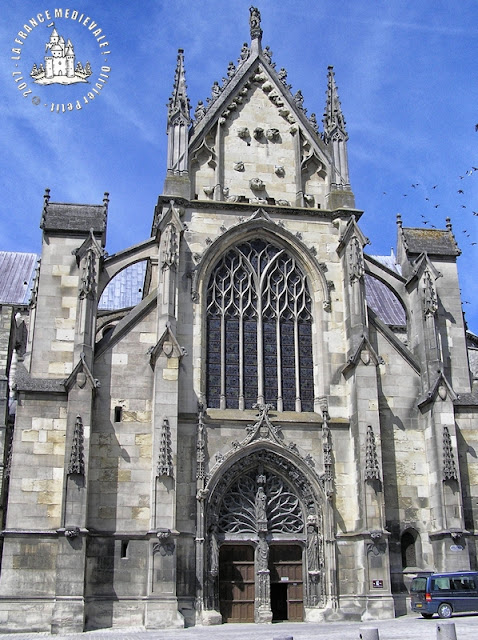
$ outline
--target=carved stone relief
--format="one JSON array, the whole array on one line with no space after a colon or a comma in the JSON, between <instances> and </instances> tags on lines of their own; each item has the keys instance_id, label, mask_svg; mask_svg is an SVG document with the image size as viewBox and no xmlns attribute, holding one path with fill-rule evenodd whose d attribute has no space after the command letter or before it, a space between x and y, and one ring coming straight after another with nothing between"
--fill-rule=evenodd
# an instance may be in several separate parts
<instances>
[{"instance_id":1,"label":"carved stone relief","mask_svg":"<svg viewBox=\"0 0 478 640\"><path fill-rule=\"evenodd\" d=\"M430 316L435 315L438 309L438 304L435 287L429 270L426 269L423 276L423 310L424 316Z\"/></svg>"},{"instance_id":2,"label":"carved stone relief","mask_svg":"<svg viewBox=\"0 0 478 640\"><path fill-rule=\"evenodd\" d=\"M178 241L178 235L177 230L174 224L169 223L164 230L162 236L162 267L163 269L175 268L177 264L179 248Z\"/></svg>"},{"instance_id":3,"label":"carved stone relief","mask_svg":"<svg viewBox=\"0 0 478 640\"><path fill-rule=\"evenodd\" d=\"M357 237L355 236L350 240L349 251L349 277L351 282L359 279L363 277L364 273L364 269L363 254L361 245Z\"/></svg>"},{"instance_id":4,"label":"carved stone relief","mask_svg":"<svg viewBox=\"0 0 478 640\"><path fill-rule=\"evenodd\" d=\"M93 248L88 250L86 256L81 279L79 295L80 298L88 297L93 295L96 281L95 264L95 252Z\"/></svg>"},{"instance_id":5,"label":"carved stone relief","mask_svg":"<svg viewBox=\"0 0 478 640\"><path fill-rule=\"evenodd\" d=\"M68 474L71 475L75 474L84 475L84 431L81 416L78 415L75 422L72 444L68 469Z\"/></svg>"},{"instance_id":6,"label":"carved stone relief","mask_svg":"<svg viewBox=\"0 0 478 640\"><path fill-rule=\"evenodd\" d=\"M443 426L443 480L457 480L458 478L450 434L447 426Z\"/></svg>"},{"instance_id":7,"label":"carved stone relief","mask_svg":"<svg viewBox=\"0 0 478 640\"><path fill-rule=\"evenodd\" d=\"M172 449L171 444L171 433L168 419L164 418L161 428L158 469L158 477L164 476L173 477Z\"/></svg>"},{"instance_id":8,"label":"carved stone relief","mask_svg":"<svg viewBox=\"0 0 478 640\"><path fill-rule=\"evenodd\" d=\"M264 133L264 129L260 127L256 127L253 132L253 135L256 140L260 140L263 137Z\"/></svg>"},{"instance_id":9,"label":"carved stone relief","mask_svg":"<svg viewBox=\"0 0 478 640\"><path fill-rule=\"evenodd\" d=\"M274 170L275 174L279 177L284 177L285 173L285 169L284 166L280 165L275 165Z\"/></svg>"},{"instance_id":10,"label":"carved stone relief","mask_svg":"<svg viewBox=\"0 0 478 640\"><path fill-rule=\"evenodd\" d=\"M365 473L365 480L380 480L380 468L376 449L375 436L372 426L368 425L367 429L366 444Z\"/></svg>"},{"instance_id":11,"label":"carved stone relief","mask_svg":"<svg viewBox=\"0 0 478 640\"><path fill-rule=\"evenodd\" d=\"M264 189L265 185L263 181L259 178L253 178L249 181L250 187L253 191L260 191Z\"/></svg>"},{"instance_id":12,"label":"carved stone relief","mask_svg":"<svg viewBox=\"0 0 478 640\"><path fill-rule=\"evenodd\" d=\"M250 133L248 128L246 127L240 127L237 131L237 133L238 137L242 139L246 139L250 137Z\"/></svg>"},{"instance_id":13,"label":"carved stone relief","mask_svg":"<svg viewBox=\"0 0 478 640\"><path fill-rule=\"evenodd\" d=\"M275 142L280 140L280 133L278 129L274 128L271 128L266 130L266 138L270 141Z\"/></svg>"}]
</instances>

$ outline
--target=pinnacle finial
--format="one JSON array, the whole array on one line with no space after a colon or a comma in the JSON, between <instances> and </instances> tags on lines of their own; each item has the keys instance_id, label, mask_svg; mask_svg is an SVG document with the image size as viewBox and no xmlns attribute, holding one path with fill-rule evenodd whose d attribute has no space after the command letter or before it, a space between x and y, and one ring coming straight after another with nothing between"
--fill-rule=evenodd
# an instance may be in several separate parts
<instances>
[{"instance_id":1,"label":"pinnacle finial","mask_svg":"<svg viewBox=\"0 0 478 640\"><path fill-rule=\"evenodd\" d=\"M335 131L339 131L346 140L347 136L345 125L345 120L342 111L337 88L333 66L329 65L328 68L328 74L326 98L326 104L323 121L324 129L324 137L326 142L328 142Z\"/></svg>"},{"instance_id":2,"label":"pinnacle finial","mask_svg":"<svg viewBox=\"0 0 478 640\"><path fill-rule=\"evenodd\" d=\"M188 125L190 122L190 106L189 99L187 95L187 87L185 79L184 56L184 50L178 48L177 63L174 82L173 91L168 104L168 119L169 123L178 113Z\"/></svg>"}]
</instances>

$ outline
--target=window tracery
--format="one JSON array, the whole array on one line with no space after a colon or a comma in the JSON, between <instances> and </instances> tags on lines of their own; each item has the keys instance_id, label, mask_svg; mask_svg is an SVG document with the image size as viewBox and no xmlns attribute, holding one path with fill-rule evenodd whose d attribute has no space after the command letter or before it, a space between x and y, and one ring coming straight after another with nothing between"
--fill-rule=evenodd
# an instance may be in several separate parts
<instances>
[{"instance_id":1,"label":"window tracery","mask_svg":"<svg viewBox=\"0 0 478 640\"><path fill-rule=\"evenodd\" d=\"M231 248L218 262L211 276L207 291L207 398L209 407L249 409L256 403L274 403L279 411L313 411L312 317L311 302L306 280L295 259L283 249L259 239Z\"/></svg>"}]
</instances>

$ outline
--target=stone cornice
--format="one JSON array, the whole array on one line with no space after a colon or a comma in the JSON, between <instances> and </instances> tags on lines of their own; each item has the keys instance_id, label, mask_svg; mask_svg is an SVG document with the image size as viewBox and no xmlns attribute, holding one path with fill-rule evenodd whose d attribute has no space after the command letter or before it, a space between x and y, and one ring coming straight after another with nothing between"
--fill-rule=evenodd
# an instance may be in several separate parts
<instances>
[{"instance_id":1,"label":"stone cornice","mask_svg":"<svg viewBox=\"0 0 478 640\"><path fill-rule=\"evenodd\" d=\"M278 214L283 217L288 216L297 217L295 216L315 217L333 220L340 218L348 219L353 215L357 221L363 213L362 209L342 208L334 210L311 208L291 207L265 204L261 204L260 207L265 209L270 214ZM198 210L234 212L240 215L246 215L249 213L254 213L258 207L258 203L230 203L223 201L201 200L189 200L182 198L174 197L174 201L175 205L190 209ZM161 211L161 207L170 203L172 197L166 196L159 196L156 209Z\"/></svg>"}]
</instances>

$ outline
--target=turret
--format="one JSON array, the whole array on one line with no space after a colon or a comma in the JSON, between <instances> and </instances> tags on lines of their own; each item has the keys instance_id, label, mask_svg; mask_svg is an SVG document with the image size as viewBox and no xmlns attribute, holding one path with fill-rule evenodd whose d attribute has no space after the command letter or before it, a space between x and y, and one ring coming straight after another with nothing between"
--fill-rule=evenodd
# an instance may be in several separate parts
<instances>
[{"instance_id":1,"label":"turret","mask_svg":"<svg viewBox=\"0 0 478 640\"><path fill-rule=\"evenodd\" d=\"M188 150L190 118L190 106L185 78L183 49L179 49L173 91L168 104L168 116L167 131L168 139L167 174L164 186L164 195L174 195L190 199L190 182L188 168Z\"/></svg>"}]
</instances>

